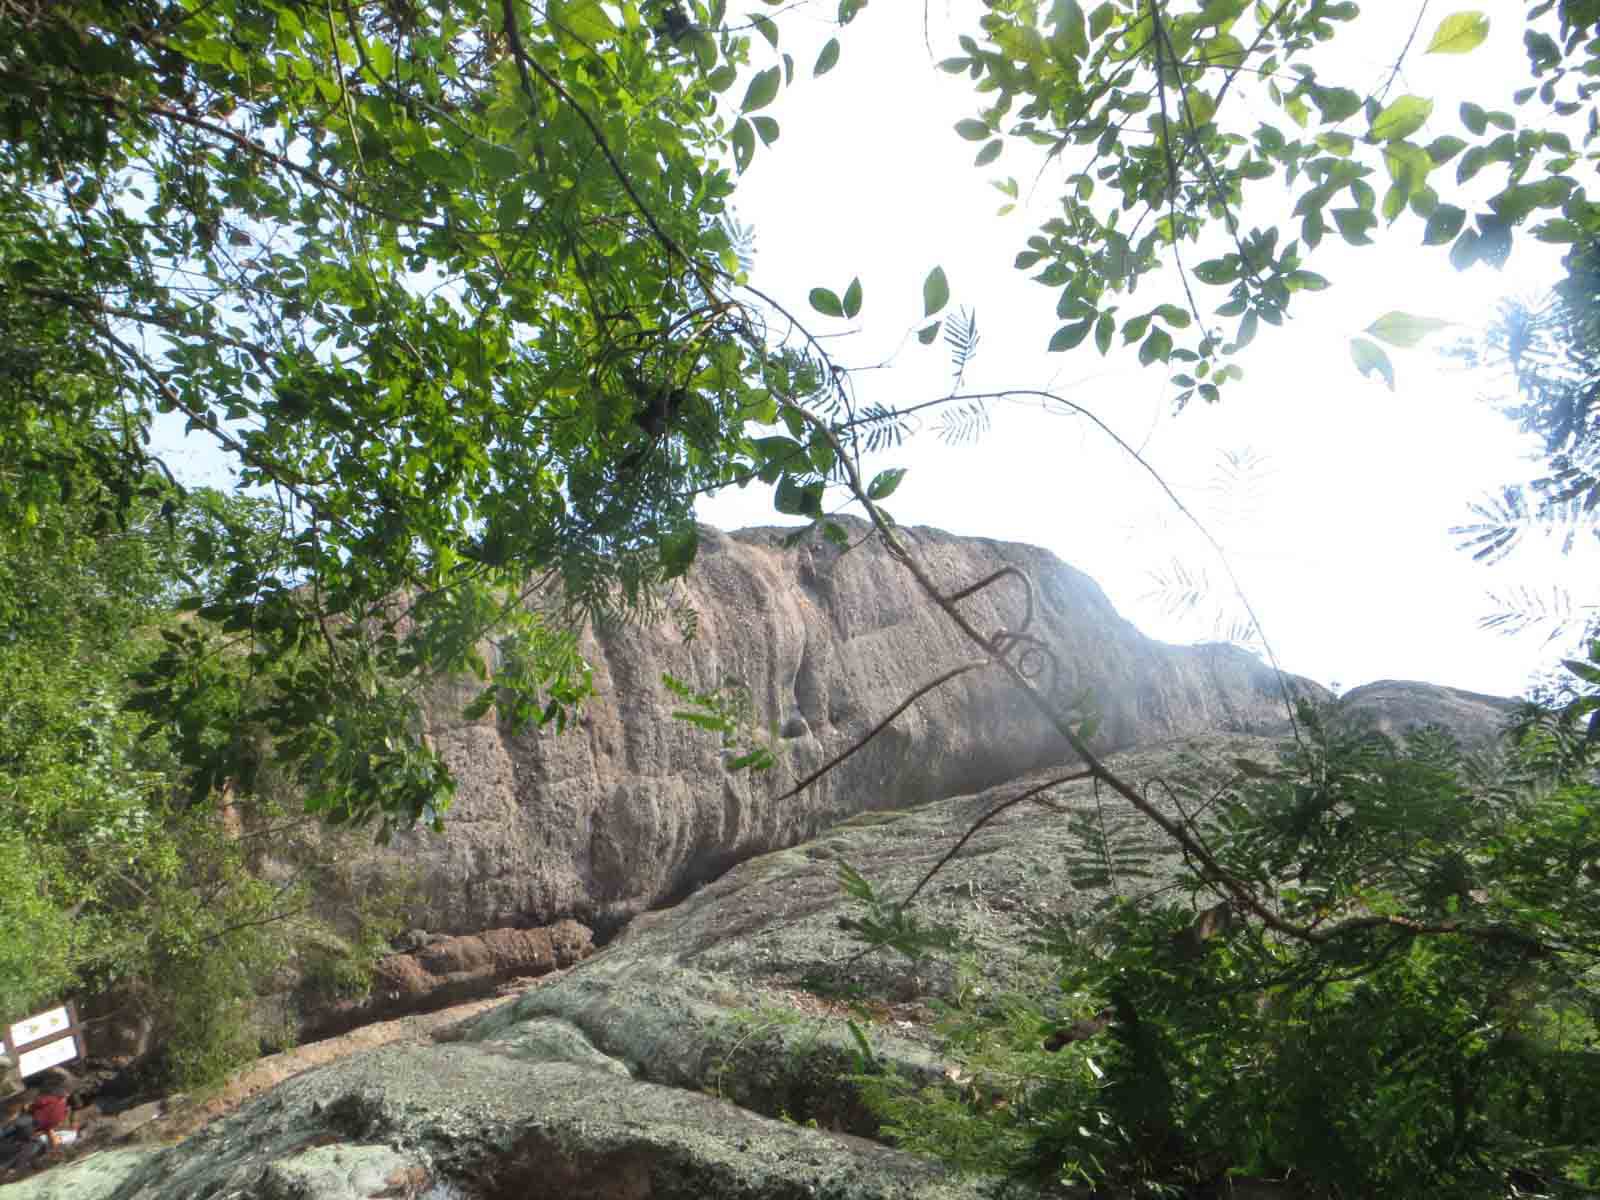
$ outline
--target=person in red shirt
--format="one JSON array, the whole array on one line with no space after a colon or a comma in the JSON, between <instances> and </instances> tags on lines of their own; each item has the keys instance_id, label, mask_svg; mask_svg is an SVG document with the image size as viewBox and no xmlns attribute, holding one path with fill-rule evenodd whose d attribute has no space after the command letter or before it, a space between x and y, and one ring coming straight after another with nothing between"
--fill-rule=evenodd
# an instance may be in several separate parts
<instances>
[{"instance_id":1,"label":"person in red shirt","mask_svg":"<svg viewBox=\"0 0 1600 1200\"><path fill-rule=\"evenodd\" d=\"M20 1136L20 1143L8 1155L0 1151L0 1168L29 1166L38 1155L58 1145L58 1132L68 1124L70 1116L69 1085L60 1075L47 1076L41 1090L27 1107L26 1114L9 1126L7 1132Z\"/></svg>"},{"instance_id":2,"label":"person in red shirt","mask_svg":"<svg viewBox=\"0 0 1600 1200\"><path fill-rule=\"evenodd\" d=\"M33 1129L35 1134L50 1134L68 1120L70 1107L66 1091L64 1089L46 1091L35 1099L28 1111L33 1120Z\"/></svg>"}]
</instances>

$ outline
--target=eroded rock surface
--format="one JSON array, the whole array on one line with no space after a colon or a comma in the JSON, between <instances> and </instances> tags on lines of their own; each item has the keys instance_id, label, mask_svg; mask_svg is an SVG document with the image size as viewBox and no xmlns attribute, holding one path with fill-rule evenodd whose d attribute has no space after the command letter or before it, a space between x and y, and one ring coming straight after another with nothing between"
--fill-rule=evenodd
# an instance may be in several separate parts
<instances>
[{"instance_id":1,"label":"eroded rock surface","mask_svg":"<svg viewBox=\"0 0 1600 1200\"><path fill-rule=\"evenodd\" d=\"M1383 680L1352 689L1340 698L1338 710L1344 717L1371 721L1379 731L1396 738L1419 726L1441 726L1450 730L1465 747L1480 746L1493 741L1499 734L1505 719L1516 706L1515 700L1420 682Z\"/></svg>"},{"instance_id":2,"label":"eroded rock surface","mask_svg":"<svg viewBox=\"0 0 1600 1200\"><path fill-rule=\"evenodd\" d=\"M681 593L698 615L698 637L686 646L669 618L639 627L598 630L584 641L600 694L576 730L512 736L491 718L468 723L457 716L475 691L476 680L436 695L429 724L462 785L446 834L402 836L371 862L420 869L425 899L416 919L431 929L455 933L575 917L605 936L637 912L674 900L747 857L796 843L851 815L980 790L1066 757L1060 740L1001 678L985 671L964 676L919 702L871 745L798 797L774 803L790 784L854 742L922 683L975 655L952 624L917 593L907 572L870 538L846 554L825 542L784 550L781 531L756 529L729 535L705 528L699 557ZM1171 647L1146 638L1117 614L1097 584L1041 548L912 528L902 533L939 584L954 592L1008 566L1034 580L1034 633L1050 647L1061 667L1051 689L1059 699L1091 694L1102 717L1099 744L1109 750L1205 731L1268 732L1284 723L1284 690L1267 666L1234 647ZM660 684L665 672L705 689L736 680L749 689L756 713L780 727L781 768L755 779L723 771L717 739L669 716L678 703ZM982 630L1017 629L1024 610L1024 589L1009 577L961 604ZM1291 691L1326 697L1315 684L1291 679Z\"/></svg>"},{"instance_id":3,"label":"eroded rock surface","mask_svg":"<svg viewBox=\"0 0 1600 1200\"><path fill-rule=\"evenodd\" d=\"M670 909L642 915L615 942L580 968L477 1020L465 1036L494 1042L530 1021L556 1020L579 1030L590 1043L643 1079L683 1088L708 1090L758 1112L816 1119L823 1125L870 1137L877 1128L847 1079L858 1070L852 1020L867 1031L876 1056L930 1082L943 1076L930 1006L978 987L991 995L1048 978L1052 966L1030 944L1039 929L1105 896L1104 886L1092 886L1080 820L1103 820L1109 837L1137 840L1151 877L1173 872L1177 859L1125 804L1098 801L1083 781L1050 784L1059 772L1044 770L978 793L898 811L862 813L805 844L749 860ZM840 892L840 865L848 862L889 898L903 898L982 816L1041 786L1032 800L1008 807L974 834L917 898L917 918L952 928L974 946L969 968L943 963L914 965L893 953L857 957L862 944L840 922L858 913ZM1237 757L1273 761L1275 741L1249 735L1206 735L1113 756L1109 764L1130 781L1200 782L1221 778ZM1142 876L1119 881L1130 889L1150 881Z\"/></svg>"},{"instance_id":4,"label":"eroded rock surface","mask_svg":"<svg viewBox=\"0 0 1600 1200\"><path fill-rule=\"evenodd\" d=\"M226 1196L241 1200L518 1200L536 1196L578 1200L973 1200L1002 1194L996 1181L961 1180L937 1164L871 1143L760 1117L703 1094L638 1082L583 1062L528 1056L511 1043L385 1047L298 1077L174 1148L86 1160L0 1191L7 1200L194 1200Z\"/></svg>"},{"instance_id":5,"label":"eroded rock surface","mask_svg":"<svg viewBox=\"0 0 1600 1200\"><path fill-rule=\"evenodd\" d=\"M432 1045L386 1046L298 1076L175 1148L95 1156L0 1192L0 1200L290 1200L499 1200L544 1195L581 1200L816 1200L961 1200L1033 1193L986 1179L958 1179L934 1164L863 1139L877 1132L849 1079L859 1063L851 1022L864 1032L876 1060L931 1082L949 1079L932 1022L935 999L984 1002L1012 987L1047 984L1051 965L1031 944L1032 933L1106 895L1082 835L1083 822L1096 821L1116 843L1144 842L1115 881L1120 891L1142 890L1170 875L1176 861L1137 814L1056 770L1041 770L988 789L903 810L865 810L809 842L748 860L671 908L641 916L602 952ZM915 911L922 920L951 926L976 948L964 963L916 966L888 954L857 957L860 944L840 921L856 913L838 886L841 863L851 863L891 899L906 895L982 816L1002 809L970 837L921 894ZM1109 763L1124 779L1208 788L1243 758L1272 762L1276 739L1212 732L1124 752ZM1283 1198L1284 1186L1264 1183L1248 1194ZM454 966L467 959L439 951Z\"/></svg>"},{"instance_id":6,"label":"eroded rock surface","mask_svg":"<svg viewBox=\"0 0 1600 1200\"><path fill-rule=\"evenodd\" d=\"M479 934L436 938L410 952L388 956L375 963L371 991L364 999L321 1006L305 1005L310 1015L299 1031L303 1039L329 1036L362 1025L415 1012L432 1010L489 993L496 984L511 979L537 977L582 961L593 951L592 931L576 921L564 920L543 929L490 929Z\"/></svg>"}]
</instances>

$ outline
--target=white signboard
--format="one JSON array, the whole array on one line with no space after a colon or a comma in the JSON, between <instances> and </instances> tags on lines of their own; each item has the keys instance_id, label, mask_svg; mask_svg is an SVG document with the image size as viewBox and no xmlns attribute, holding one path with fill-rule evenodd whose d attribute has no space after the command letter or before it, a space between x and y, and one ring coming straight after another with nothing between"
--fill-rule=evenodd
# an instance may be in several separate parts
<instances>
[{"instance_id":1,"label":"white signboard","mask_svg":"<svg viewBox=\"0 0 1600 1200\"><path fill-rule=\"evenodd\" d=\"M12 1059L19 1073L25 1077L83 1056L84 1046L74 1007L68 1004L42 1012L6 1027L3 1038L4 1050Z\"/></svg>"},{"instance_id":2,"label":"white signboard","mask_svg":"<svg viewBox=\"0 0 1600 1200\"><path fill-rule=\"evenodd\" d=\"M66 1036L32 1049L21 1051L17 1056L17 1071L24 1078L78 1057L78 1046L76 1037Z\"/></svg>"},{"instance_id":3,"label":"white signboard","mask_svg":"<svg viewBox=\"0 0 1600 1200\"><path fill-rule=\"evenodd\" d=\"M25 1046L64 1031L71 1025L71 1018L65 1005L28 1018L10 1027L10 1041L13 1046Z\"/></svg>"}]
</instances>

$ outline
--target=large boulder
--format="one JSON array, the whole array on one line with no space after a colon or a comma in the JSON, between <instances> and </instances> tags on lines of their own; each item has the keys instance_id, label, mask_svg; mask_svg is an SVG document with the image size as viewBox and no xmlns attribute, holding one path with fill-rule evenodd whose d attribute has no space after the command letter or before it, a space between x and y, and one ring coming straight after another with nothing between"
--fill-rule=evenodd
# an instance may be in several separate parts
<instances>
[{"instance_id":1,"label":"large boulder","mask_svg":"<svg viewBox=\"0 0 1600 1200\"><path fill-rule=\"evenodd\" d=\"M430 1011L485 995L507 980L536 978L579 962L592 952L592 931L577 922L565 919L548 928L489 930L473 935L427 937L411 951L384 956L374 963L370 988L359 998L318 1002L315 996L288 997L297 1016L299 1038L314 1039L332 1036L363 1025L416 1012Z\"/></svg>"},{"instance_id":2,"label":"large boulder","mask_svg":"<svg viewBox=\"0 0 1600 1200\"><path fill-rule=\"evenodd\" d=\"M1393 739L1420 728L1435 726L1449 730L1465 748L1477 748L1493 742L1499 735L1508 715L1516 708L1518 701L1423 682L1384 680L1354 688L1339 698L1338 713L1343 717L1367 723Z\"/></svg>"},{"instance_id":3,"label":"large boulder","mask_svg":"<svg viewBox=\"0 0 1600 1200\"><path fill-rule=\"evenodd\" d=\"M515 1042L391 1046L295 1077L224 1121L171 1148L96 1155L0 1191L5 1200L194 1200L223 1196L246 1200L516 1200L532 1196L580 1200L972 1200L1003 1195L1024 1200L1026 1191L994 1181L962 1179L937 1164L858 1139L759 1117L702 1094L634 1081L574 1037L568 1059L552 1057L553 1038L533 1050Z\"/></svg>"},{"instance_id":4,"label":"large boulder","mask_svg":"<svg viewBox=\"0 0 1600 1200\"><path fill-rule=\"evenodd\" d=\"M553 1022L576 1029L593 1046L626 1065L635 1077L675 1087L706 1090L766 1115L818 1120L823 1126L870 1137L878 1128L853 1088L860 1046L850 1024L866 1034L877 1059L933 1083L945 1072L932 1026L934 1003L1040 984L1053 971L1050 959L1037 951L1035 934L1107 895L1101 859L1085 844L1083 822L1092 820L1119 852L1115 884L1128 892L1174 876L1179 858L1140 814L1082 780L1060 781L1061 771L1043 770L981 792L898 810L860 813L807 843L748 860L671 908L639 916L601 953L569 973L476 1020L465 1036L476 1041L506 1039L528 1023ZM917 961L891 953L861 954L862 942L841 922L862 915L841 889L841 868L848 863L890 900L904 899L953 850L911 909L920 922L953 930L972 948L963 957L977 965L970 975L940 959ZM1139 786L1159 780L1204 793L1241 758L1271 762L1276 742L1250 735L1205 735L1111 756L1109 766Z\"/></svg>"},{"instance_id":5,"label":"large boulder","mask_svg":"<svg viewBox=\"0 0 1600 1200\"><path fill-rule=\"evenodd\" d=\"M704 528L699 558L674 597L697 613L697 636L686 644L672 618L590 631L582 645L600 694L575 729L514 734L494 721L461 719L477 681L440 689L432 699L428 726L462 785L445 835L404 835L369 862L419 871L423 898L415 919L430 929L459 933L575 917L605 937L638 912L670 902L750 856L794 844L851 815L976 791L1068 757L1061 740L996 671L968 673L921 700L878 738L800 795L777 800L799 778L851 745L932 676L975 657L974 649L859 522L847 523L858 545L844 552L822 540L784 549L784 530L754 529L730 535ZM1048 646L1059 668L1040 677L1062 705L1087 696L1100 713L1098 744L1107 751L1207 731L1271 732L1285 722L1285 691L1327 699L1326 691L1302 679L1280 682L1266 665L1236 647L1175 647L1147 639L1118 614L1094 581L1039 548L909 527L901 535L940 585L953 592L1009 567L1031 579L1035 606L1030 632ZM718 739L670 716L681 704L661 684L665 672L706 690L734 680L748 690L757 718L779 728L780 769L753 778L724 771ZM1025 589L1009 576L960 604L982 630L1019 629Z\"/></svg>"},{"instance_id":6,"label":"large boulder","mask_svg":"<svg viewBox=\"0 0 1600 1200\"><path fill-rule=\"evenodd\" d=\"M974 1200L988 1196L1026 1200L1031 1190L992 1179L960 1179L933 1162L866 1140L877 1131L848 1077L856 1068L853 1020L880 1061L934 1082L945 1077L929 1003L971 983L942 968L914 967L883 954L856 958L859 945L839 922L854 911L839 888L840 863L854 863L890 895L905 895L979 817L1053 778L1045 771L1006 785L905 810L864 812L809 843L749 860L671 908L644 916L597 955L431 1045L386 1046L298 1075L176 1147L95 1155L0 1192L0 1200L187 1200L227 1195L246 1200L502 1200L531 1195L590 1200L815 1200ZM981 948L983 986L998 990L1048 967L1028 946L1040 923L1105 894L1073 882L1086 859L1071 817L1095 815L1120 840L1139 834L1137 815L1100 804L1083 782L1061 782L1036 792L1040 804L1013 804L970 838L917 903L920 917L956 927ZM1114 767L1130 780L1208 777L1238 756L1270 756L1272 743L1259 737L1210 735L1115 756ZM1143 870L1167 871L1171 857L1157 853Z\"/></svg>"}]
</instances>

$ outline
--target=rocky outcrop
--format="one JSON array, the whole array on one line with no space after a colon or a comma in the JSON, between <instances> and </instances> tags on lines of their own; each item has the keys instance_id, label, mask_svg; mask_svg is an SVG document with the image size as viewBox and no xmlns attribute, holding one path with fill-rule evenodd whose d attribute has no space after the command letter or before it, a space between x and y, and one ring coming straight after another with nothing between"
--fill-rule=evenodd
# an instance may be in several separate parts
<instances>
[{"instance_id":1,"label":"rocky outcrop","mask_svg":"<svg viewBox=\"0 0 1600 1200\"><path fill-rule=\"evenodd\" d=\"M299 1007L308 1015L300 1024L299 1037L312 1039L335 1035L355 1027L416 1012L432 1010L488 994L498 984L514 979L532 979L587 959L593 948L591 930L575 921L563 920L548 928L488 930L476 935L425 937L413 952L385 956L374 965L371 989L364 998L327 1004L306 1003Z\"/></svg>"},{"instance_id":2,"label":"rocky outcrop","mask_svg":"<svg viewBox=\"0 0 1600 1200\"><path fill-rule=\"evenodd\" d=\"M987 1197L1026 1200L1028 1191L994 1181L964 1179L925 1159L800 1125L761 1118L712 1097L634 1081L585 1061L531 1058L512 1045L487 1043L387 1047L297 1077L197 1136L167 1150L107 1152L2 1190L7 1200L194 1200L223 1196L247 1200L519 1200L534 1196L578 1200L978 1200Z\"/></svg>"},{"instance_id":3,"label":"rocky outcrop","mask_svg":"<svg viewBox=\"0 0 1600 1200\"><path fill-rule=\"evenodd\" d=\"M981 791L901 810L861 812L813 841L750 859L668 909L640 916L607 947L565 973L429 1045L390 1045L298 1076L177 1147L97 1154L0 1193L0 1200L184 1200L226 1195L245 1200L502 1200L531 1195L593 1200L812 1198L843 1200L968 1200L1035 1195L1019 1185L953 1176L931 1162L868 1141L878 1130L854 1086L860 1032L878 1063L940 1086L982 1087L951 1067L933 1027L935 1001L964 997L978 1003L1053 976L1034 933L1105 899L1107 890L1079 823L1092 819L1130 853L1116 886L1125 892L1158 886L1179 864L1137 814L1079 782L1042 770ZM972 975L948 963L916 964L893 954L857 955L862 945L841 921L858 913L839 887L840 864L854 865L888 898L904 898L980 819L995 810L921 892L914 911L921 921L950 927L971 945ZM1112 755L1109 766L1136 786L1164 780L1150 795L1208 794L1245 759L1273 762L1276 739L1210 732ZM411 956L449 974L478 960L467 938L432 943ZM1296 1189L1274 1181L1235 1180L1233 1194L1286 1200ZM1031 803L1006 804L1035 788Z\"/></svg>"},{"instance_id":4,"label":"rocky outcrop","mask_svg":"<svg viewBox=\"0 0 1600 1200\"><path fill-rule=\"evenodd\" d=\"M1420 682L1383 680L1352 689L1340 698L1338 710L1342 717L1371 723L1377 730L1393 738L1420 727L1439 726L1449 730L1466 747L1481 746L1496 740L1508 715L1516 708L1518 701Z\"/></svg>"},{"instance_id":5,"label":"rocky outcrop","mask_svg":"<svg viewBox=\"0 0 1600 1200\"><path fill-rule=\"evenodd\" d=\"M895 808L981 789L1065 758L1059 738L995 672L969 673L923 699L869 746L800 795L776 802L794 781L853 743L921 684L975 655L950 622L918 594L908 574L856 522L849 525L860 544L846 553L822 541L785 550L781 531L757 529L730 535L704 528L700 554L678 597L698 614L698 635L686 645L671 620L592 631L583 644L600 694L575 730L514 734L493 721L459 719L477 681L441 690L431 702L430 729L462 785L444 835L406 834L369 861L421 872L419 923L448 933L577 917L605 937L636 913L672 901L752 855L792 845L860 811ZM901 534L941 586L954 591L1010 567L1033 580L1033 634L1049 647L1060 668L1044 681L1060 704L1089 701L1100 714L1098 744L1108 750L1204 731L1271 732L1285 720L1284 688L1264 663L1227 646L1177 647L1151 641L1118 615L1095 582L1040 548L911 528ZM754 778L724 771L717 739L670 716L679 705L660 684L666 672L705 690L734 680L748 689L756 715L778 727L779 769ZM1025 591L1015 578L1006 578L961 603L981 629L1016 629L1024 616ZM1324 698L1328 694L1306 680L1290 679L1289 690Z\"/></svg>"},{"instance_id":6,"label":"rocky outcrop","mask_svg":"<svg viewBox=\"0 0 1600 1200\"><path fill-rule=\"evenodd\" d=\"M532 1195L591 1200L803 1200L972 1200L1035 1195L1016 1183L957 1177L930 1161L865 1140L876 1128L853 1092L851 1019L863 1027L879 1060L934 1081L945 1077L928 1005L960 983L947 968L909 968L887 954L851 961L859 946L839 923L852 910L839 889L838 864L851 861L891 895L903 895L981 814L1048 776L901 811L864 813L813 842L749 860L672 908L640 918L603 952L433 1045L391 1045L299 1075L180 1145L159 1150L103 1152L3 1191L3 1200L176 1200L228 1195L244 1200L501 1200ZM1039 794L1051 806L1017 805L979 831L917 904L922 918L954 925L981 947L985 985L999 990L1038 965L1027 936L1043 920L1098 897L1072 882L1082 854L1067 814L1096 811L1091 791L1067 782ZM1213 735L1117 756L1113 765L1129 779L1203 777L1231 759L1272 753L1266 738ZM1125 829L1129 814L1112 812L1111 823Z\"/></svg>"}]
</instances>

